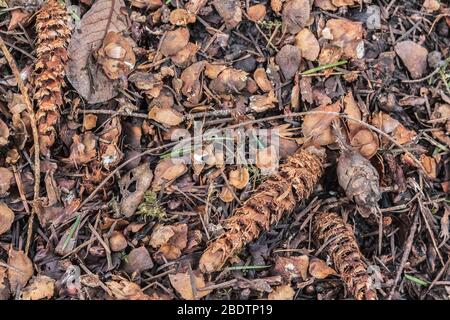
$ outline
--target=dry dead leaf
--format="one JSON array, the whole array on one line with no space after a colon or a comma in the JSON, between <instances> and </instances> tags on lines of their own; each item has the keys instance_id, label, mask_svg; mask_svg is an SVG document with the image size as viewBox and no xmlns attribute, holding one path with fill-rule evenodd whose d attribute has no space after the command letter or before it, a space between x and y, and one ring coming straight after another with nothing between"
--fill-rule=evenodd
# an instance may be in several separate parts
<instances>
[{"instance_id":1,"label":"dry dead leaf","mask_svg":"<svg viewBox=\"0 0 450 320\"><path fill-rule=\"evenodd\" d=\"M318 60L320 65L332 64L337 62L341 59L343 52L342 48L335 46L327 44L323 44ZM333 69L327 69L329 70L324 70L327 71L332 72Z\"/></svg>"},{"instance_id":2,"label":"dry dead leaf","mask_svg":"<svg viewBox=\"0 0 450 320\"><path fill-rule=\"evenodd\" d=\"M180 295L184 300L193 300L200 299L205 296L209 294L212 290L203 290L199 291L197 290L205 287L205 282L202 274L198 270L194 270L192 273L193 277L193 281L195 285L195 294L192 285L191 278L189 272L173 274L169 275L169 279L172 286Z\"/></svg>"},{"instance_id":3,"label":"dry dead leaf","mask_svg":"<svg viewBox=\"0 0 450 320\"><path fill-rule=\"evenodd\" d=\"M170 23L177 26L185 26L188 24L195 23L196 19L196 15L186 10L186 9L179 8L172 11L171 10L170 17Z\"/></svg>"},{"instance_id":4,"label":"dry dead leaf","mask_svg":"<svg viewBox=\"0 0 450 320\"><path fill-rule=\"evenodd\" d=\"M121 33L127 30L128 26L126 14L121 8L126 6L122 0L97 0L91 7L88 12L84 14L79 23L79 27L73 33L68 49L69 59L66 68L67 77L72 85L83 98L89 103L97 103L104 102L114 97L118 94L119 81L109 79L101 68L94 68L95 62L93 59L94 54L100 47L108 32L112 32Z\"/></svg>"},{"instance_id":5,"label":"dry dead leaf","mask_svg":"<svg viewBox=\"0 0 450 320\"><path fill-rule=\"evenodd\" d=\"M291 300L294 298L295 292L289 284L285 285L282 285L275 288L273 292L269 293L268 298L268 300Z\"/></svg>"},{"instance_id":6,"label":"dry dead leaf","mask_svg":"<svg viewBox=\"0 0 450 320\"><path fill-rule=\"evenodd\" d=\"M318 41L312 32L307 28L303 28L295 37L295 45L299 48L301 52L301 56L306 59L311 61L315 61L318 57L320 52L320 46Z\"/></svg>"},{"instance_id":7,"label":"dry dead leaf","mask_svg":"<svg viewBox=\"0 0 450 320\"><path fill-rule=\"evenodd\" d=\"M330 11L336 11L337 9L337 7L332 4L331 0L314 0L314 6L315 6L323 10Z\"/></svg>"},{"instance_id":8,"label":"dry dead leaf","mask_svg":"<svg viewBox=\"0 0 450 320\"><path fill-rule=\"evenodd\" d=\"M121 79L125 79L135 66L136 58L129 40L115 32L109 31L103 41L102 45L97 52L97 61L102 66L103 70L110 80L114 80Z\"/></svg>"},{"instance_id":9,"label":"dry dead leaf","mask_svg":"<svg viewBox=\"0 0 450 320\"><path fill-rule=\"evenodd\" d=\"M15 217L14 213L5 203L1 202L0 203L0 235L1 235L9 231L11 227Z\"/></svg>"},{"instance_id":10,"label":"dry dead leaf","mask_svg":"<svg viewBox=\"0 0 450 320\"><path fill-rule=\"evenodd\" d=\"M189 41L190 36L188 28L178 28L172 31L168 31L163 37L161 42L160 49L161 53L166 57L175 55L187 45Z\"/></svg>"},{"instance_id":11,"label":"dry dead leaf","mask_svg":"<svg viewBox=\"0 0 450 320\"><path fill-rule=\"evenodd\" d=\"M124 279L117 281L110 281L106 282L107 287L110 289L113 296L115 298L118 300L150 300L149 296L143 293L142 289L137 284Z\"/></svg>"},{"instance_id":12,"label":"dry dead leaf","mask_svg":"<svg viewBox=\"0 0 450 320\"><path fill-rule=\"evenodd\" d=\"M166 187L172 183L176 179L182 175L187 171L187 166L182 160L178 159L167 158L160 161L156 167L154 173L155 177L152 186L152 191L159 191L163 186Z\"/></svg>"},{"instance_id":13,"label":"dry dead leaf","mask_svg":"<svg viewBox=\"0 0 450 320\"><path fill-rule=\"evenodd\" d=\"M142 272L152 268L153 266L153 262L147 249L143 246L133 249L128 255L126 261L124 265L124 270L131 274L135 272Z\"/></svg>"},{"instance_id":14,"label":"dry dead leaf","mask_svg":"<svg viewBox=\"0 0 450 320\"><path fill-rule=\"evenodd\" d=\"M429 13L432 13L439 10L440 8L440 1L438 0L425 0L423 4L423 8Z\"/></svg>"},{"instance_id":15,"label":"dry dead leaf","mask_svg":"<svg viewBox=\"0 0 450 320\"><path fill-rule=\"evenodd\" d=\"M265 92L269 92L273 90L273 85L269 79L268 78L266 72L264 68L257 68L254 73L253 76L255 81L260 89Z\"/></svg>"},{"instance_id":16,"label":"dry dead leaf","mask_svg":"<svg viewBox=\"0 0 450 320\"><path fill-rule=\"evenodd\" d=\"M229 181L230 185L238 189L242 189L248 184L250 176L248 171L246 167L241 167L235 170L231 170L229 174Z\"/></svg>"},{"instance_id":17,"label":"dry dead leaf","mask_svg":"<svg viewBox=\"0 0 450 320\"><path fill-rule=\"evenodd\" d=\"M418 135L412 130L407 130L401 123L393 118L384 112L380 112L373 115L372 121L372 125L378 128L384 132L388 134L392 134L392 136L398 143L403 144L410 142Z\"/></svg>"},{"instance_id":18,"label":"dry dead leaf","mask_svg":"<svg viewBox=\"0 0 450 320\"><path fill-rule=\"evenodd\" d=\"M256 157L256 166L260 169L262 173L269 173L273 172L278 168L279 162L279 156L277 148L273 145L270 145L270 146L257 150Z\"/></svg>"},{"instance_id":19,"label":"dry dead leaf","mask_svg":"<svg viewBox=\"0 0 450 320\"><path fill-rule=\"evenodd\" d=\"M97 120L97 116L93 114L85 114L83 120L83 126L84 130L88 131L94 129L96 126Z\"/></svg>"},{"instance_id":20,"label":"dry dead leaf","mask_svg":"<svg viewBox=\"0 0 450 320\"><path fill-rule=\"evenodd\" d=\"M275 95L275 93L272 89L267 95L258 95L250 96L249 101L249 108L254 111L258 113L266 111L275 107L275 103L279 102Z\"/></svg>"},{"instance_id":21,"label":"dry dead leaf","mask_svg":"<svg viewBox=\"0 0 450 320\"><path fill-rule=\"evenodd\" d=\"M46 276L40 275L31 280L31 283L27 287L23 289L22 294L22 300L33 300L50 299L53 297L55 288L55 280Z\"/></svg>"},{"instance_id":22,"label":"dry dead leaf","mask_svg":"<svg viewBox=\"0 0 450 320\"><path fill-rule=\"evenodd\" d=\"M219 197L223 202L228 203L233 201L234 199L234 197L232 191L227 186L223 186L219 195Z\"/></svg>"},{"instance_id":23,"label":"dry dead leaf","mask_svg":"<svg viewBox=\"0 0 450 320\"><path fill-rule=\"evenodd\" d=\"M310 0L289 0L284 3L283 7L282 16L282 20L283 30L289 33L294 34L298 33L301 29L308 25L309 19L310 21L311 7Z\"/></svg>"},{"instance_id":24,"label":"dry dead leaf","mask_svg":"<svg viewBox=\"0 0 450 320\"><path fill-rule=\"evenodd\" d=\"M8 125L2 120L0 118L0 147L4 146L8 144L8 140L10 133Z\"/></svg>"},{"instance_id":25,"label":"dry dead leaf","mask_svg":"<svg viewBox=\"0 0 450 320\"><path fill-rule=\"evenodd\" d=\"M436 179L437 177L437 162L435 158L422 154L420 157L419 161L420 161L422 165L425 170L426 175L431 179Z\"/></svg>"},{"instance_id":26,"label":"dry dead leaf","mask_svg":"<svg viewBox=\"0 0 450 320\"><path fill-rule=\"evenodd\" d=\"M246 86L247 81L248 73L244 71L232 68L227 68L221 72L217 78L212 80L209 85L210 89L219 94L239 94Z\"/></svg>"},{"instance_id":27,"label":"dry dead leaf","mask_svg":"<svg viewBox=\"0 0 450 320\"><path fill-rule=\"evenodd\" d=\"M309 266L309 273L314 277L317 279L324 279L331 275L337 275L337 272L332 268L327 265L326 262L320 259L314 258L315 259L311 259Z\"/></svg>"},{"instance_id":28,"label":"dry dead leaf","mask_svg":"<svg viewBox=\"0 0 450 320\"><path fill-rule=\"evenodd\" d=\"M205 61L201 61L191 65L182 72L180 78L183 84L181 91L186 96L188 101L194 104L199 103L202 97L202 84L200 80L201 74L205 68L206 63Z\"/></svg>"},{"instance_id":29,"label":"dry dead leaf","mask_svg":"<svg viewBox=\"0 0 450 320\"><path fill-rule=\"evenodd\" d=\"M205 75L210 79L216 79L223 70L227 69L227 66L223 64L221 64L207 63L205 69Z\"/></svg>"},{"instance_id":30,"label":"dry dead leaf","mask_svg":"<svg viewBox=\"0 0 450 320\"><path fill-rule=\"evenodd\" d=\"M0 195L4 195L10 188L12 180L14 177L13 173L8 169L3 167L0 167Z\"/></svg>"},{"instance_id":31,"label":"dry dead leaf","mask_svg":"<svg viewBox=\"0 0 450 320\"><path fill-rule=\"evenodd\" d=\"M332 4L337 7L351 6L360 4L360 1L362 0L331 0Z\"/></svg>"},{"instance_id":32,"label":"dry dead leaf","mask_svg":"<svg viewBox=\"0 0 450 320\"><path fill-rule=\"evenodd\" d=\"M275 60L277 64L282 72L286 80L292 79L300 67L301 59L302 58L300 49L298 47L291 45L284 45L281 49L276 55Z\"/></svg>"},{"instance_id":33,"label":"dry dead leaf","mask_svg":"<svg viewBox=\"0 0 450 320\"><path fill-rule=\"evenodd\" d=\"M332 131L331 125L333 121L339 117L337 115L323 114L311 114L304 117L304 121L302 125L302 131L306 139L307 138L311 138L313 143L317 145L327 145L335 142L335 137ZM330 105L323 105L316 108L311 111L332 112L340 112L340 102L335 103Z\"/></svg>"},{"instance_id":34,"label":"dry dead leaf","mask_svg":"<svg viewBox=\"0 0 450 320\"><path fill-rule=\"evenodd\" d=\"M264 20L266 13L266 9L265 5L261 4L257 4L257 5L250 6L247 11L247 16L248 14L249 19L255 22L260 22L263 20Z\"/></svg>"},{"instance_id":35,"label":"dry dead leaf","mask_svg":"<svg viewBox=\"0 0 450 320\"><path fill-rule=\"evenodd\" d=\"M122 198L120 205L121 212L127 217L132 216L136 211L138 207L142 202L144 198L144 193L150 188L153 177L153 174L150 168L148 163L145 163L131 170L119 180L119 185Z\"/></svg>"},{"instance_id":36,"label":"dry dead leaf","mask_svg":"<svg viewBox=\"0 0 450 320\"><path fill-rule=\"evenodd\" d=\"M329 19L326 24L326 28L322 31L322 35L327 38L330 38L330 43L334 46L339 47L343 49L343 56L346 58L352 58L361 59L364 57L364 53L363 28L362 23L343 19Z\"/></svg>"},{"instance_id":37,"label":"dry dead leaf","mask_svg":"<svg viewBox=\"0 0 450 320\"><path fill-rule=\"evenodd\" d=\"M168 261L177 259L181 256L182 252L187 246L187 232L188 228L186 224L179 223L172 225L168 226L160 225L155 228L150 238L149 244L154 248L159 250L155 254L155 259L159 262L163 263L165 261L161 258L164 257Z\"/></svg>"},{"instance_id":38,"label":"dry dead leaf","mask_svg":"<svg viewBox=\"0 0 450 320\"><path fill-rule=\"evenodd\" d=\"M301 256L297 256L285 257L277 256L275 259L275 266L274 271L278 274L282 276L285 281L290 281L294 279L300 278L303 280L307 280L307 275L309 263L309 258L306 254Z\"/></svg>"},{"instance_id":39,"label":"dry dead leaf","mask_svg":"<svg viewBox=\"0 0 450 320\"><path fill-rule=\"evenodd\" d=\"M29 19L32 13L25 10L19 9L15 9L11 11L11 17L7 30L11 31L18 27L20 23L22 26L26 26Z\"/></svg>"},{"instance_id":40,"label":"dry dead leaf","mask_svg":"<svg viewBox=\"0 0 450 320\"><path fill-rule=\"evenodd\" d=\"M232 29L236 27L240 23L242 19L242 11L240 5L240 1L236 0L214 0L213 3L214 7L218 13L223 19L227 28Z\"/></svg>"},{"instance_id":41,"label":"dry dead leaf","mask_svg":"<svg viewBox=\"0 0 450 320\"><path fill-rule=\"evenodd\" d=\"M91 161L96 157L97 153L96 148L97 144L97 140L95 136L92 132L86 132L85 134L79 135L74 135L72 138L73 142L70 148L70 154L69 158L63 160L69 164L77 166L89 163Z\"/></svg>"},{"instance_id":42,"label":"dry dead leaf","mask_svg":"<svg viewBox=\"0 0 450 320\"><path fill-rule=\"evenodd\" d=\"M12 293L15 292L19 289L25 287L27 283L32 276L34 271L32 262L25 254L23 251L17 251L11 248L10 247L8 254L8 260L7 262L9 266L7 273Z\"/></svg>"},{"instance_id":43,"label":"dry dead leaf","mask_svg":"<svg viewBox=\"0 0 450 320\"><path fill-rule=\"evenodd\" d=\"M111 251L115 252L119 252L124 250L127 248L128 244L127 240L125 237L122 232L117 231L113 231L110 238L109 239L109 243Z\"/></svg>"},{"instance_id":44,"label":"dry dead leaf","mask_svg":"<svg viewBox=\"0 0 450 320\"><path fill-rule=\"evenodd\" d=\"M378 150L379 146L379 141L377 135L373 132L367 129L362 129L352 136L350 140L350 144L354 147L358 149L362 156L363 156L367 159L371 158L375 155Z\"/></svg>"},{"instance_id":45,"label":"dry dead leaf","mask_svg":"<svg viewBox=\"0 0 450 320\"><path fill-rule=\"evenodd\" d=\"M168 127L175 126L179 125L183 120L183 115L174 109L172 108L153 106L148 115L150 119L152 119Z\"/></svg>"},{"instance_id":46,"label":"dry dead leaf","mask_svg":"<svg viewBox=\"0 0 450 320\"><path fill-rule=\"evenodd\" d=\"M427 64L428 50L420 45L412 41L409 40L400 42L395 45L395 51L402 61L410 73L412 78L415 79L421 78L425 73L427 69Z\"/></svg>"}]
</instances>

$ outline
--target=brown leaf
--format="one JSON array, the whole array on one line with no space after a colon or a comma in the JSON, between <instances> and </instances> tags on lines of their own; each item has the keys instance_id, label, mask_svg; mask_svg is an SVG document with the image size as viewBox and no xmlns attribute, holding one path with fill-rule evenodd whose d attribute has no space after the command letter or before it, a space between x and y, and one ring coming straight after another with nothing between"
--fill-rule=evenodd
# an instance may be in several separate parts
<instances>
[{"instance_id":1,"label":"brown leaf","mask_svg":"<svg viewBox=\"0 0 450 320\"><path fill-rule=\"evenodd\" d=\"M173 260L177 259L181 256L182 252L187 246L187 231L188 229L186 224L180 223L168 226L160 225L155 228L150 238L149 244L156 249L157 248L159 249L155 254L155 259L160 262L165 261L161 258L163 257L167 260Z\"/></svg>"},{"instance_id":2,"label":"brown leaf","mask_svg":"<svg viewBox=\"0 0 450 320\"><path fill-rule=\"evenodd\" d=\"M120 8L125 7L123 0L100 0L95 2L79 23L79 29L74 30L68 49L69 58L66 69L68 79L72 85L83 98L89 103L97 103L104 102L114 97L118 94L119 81L109 79L101 68L92 67L95 63L92 58L94 54L100 47L109 30L120 34L128 29L126 13Z\"/></svg>"},{"instance_id":3,"label":"brown leaf","mask_svg":"<svg viewBox=\"0 0 450 320\"><path fill-rule=\"evenodd\" d=\"M240 23L242 19L242 11L240 5L240 1L236 0L214 0L213 3L214 7L218 13L223 19L227 28L232 29L236 27Z\"/></svg>"},{"instance_id":4,"label":"brown leaf","mask_svg":"<svg viewBox=\"0 0 450 320\"><path fill-rule=\"evenodd\" d=\"M282 21L283 29L289 33L294 34L298 33L301 29L308 25L310 17L311 9L311 5L309 0L289 0L284 3L283 7L282 16Z\"/></svg>"},{"instance_id":5,"label":"brown leaf","mask_svg":"<svg viewBox=\"0 0 450 320\"><path fill-rule=\"evenodd\" d=\"M404 127L401 123L393 118L387 114L383 112L379 112L373 116L372 120L372 124L376 127L380 129L384 132L388 134L392 133L392 137L400 144L404 144L412 141L417 135L413 130L409 130Z\"/></svg>"},{"instance_id":6,"label":"brown leaf","mask_svg":"<svg viewBox=\"0 0 450 320\"><path fill-rule=\"evenodd\" d=\"M170 185L173 181L182 175L187 171L187 167L184 162L179 159L166 158L160 161L156 167L154 171L155 178L152 184L152 191L159 191L163 186L166 187Z\"/></svg>"},{"instance_id":7,"label":"brown leaf","mask_svg":"<svg viewBox=\"0 0 450 320\"><path fill-rule=\"evenodd\" d=\"M297 256L285 257L277 256L275 260L275 266L274 271L282 276L285 281L290 281L293 279L300 278L303 280L307 280L307 274L309 263L309 258L306 254L301 256Z\"/></svg>"},{"instance_id":8,"label":"brown leaf","mask_svg":"<svg viewBox=\"0 0 450 320\"><path fill-rule=\"evenodd\" d=\"M286 80L292 79L298 70L300 66L301 60L301 52L299 48L295 46L291 45L284 45L281 49L276 55L275 60L277 64L280 68Z\"/></svg>"},{"instance_id":9,"label":"brown leaf","mask_svg":"<svg viewBox=\"0 0 450 320\"><path fill-rule=\"evenodd\" d=\"M268 298L268 300L291 300L294 298L295 292L289 284L285 285L282 285L275 288L273 292L269 293Z\"/></svg>"},{"instance_id":10,"label":"brown leaf","mask_svg":"<svg viewBox=\"0 0 450 320\"><path fill-rule=\"evenodd\" d=\"M18 288L19 289L25 287L27 283L32 276L34 271L32 262L25 254L23 251L17 251L11 248L8 253L9 254L7 264L8 262L9 267L7 272L10 285L12 292L16 292Z\"/></svg>"},{"instance_id":11,"label":"brown leaf","mask_svg":"<svg viewBox=\"0 0 450 320\"><path fill-rule=\"evenodd\" d=\"M172 31L168 31L163 37L161 42L160 49L161 53L165 56L172 56L176 54L188 44L190 35L188 28L178 28Z\"/></svg>"},{"instance_id":12,"label":"brown leaf","mask_svg":"<svg viewBox=\"0 0 450 320\"><path fill-rule=\"evenodd\" d=\"M31 15L31 13L24 10L19 9L15 9L11 11L11 17L7 30L11 31L18 27L20 23L22 26L26 26L27 22Z\"/></svg>"},{"instance_id":13,"label":"brown leaf","mask_svg":"<svg viewBox=\"0 0 450 320\"><path fill-rule=\"evenodd\" d=\"M395 51L402 61L410 73L412 78L415 79L421 78L425 73L427 69L427 62L428 50L420 45L412 41L409 40L400 42L395 45Z\"/></svg>"},{"instance_id":14,"label":"brown leaf","mask_svg":"<svg viewBox=\"0 0 450 320\"><path fill-rule=\"evenodd\" d=\"M142 289L137 284L124 279L119 280L121 281L110 281L106 282L107 287L111 290L112 295L118 300L150 300L149 296L143 293Z\"/></svg>"},{"instance_id":15,"label":"brown leaf","mask_svg":"<svg viewBox=\"0 0 450 320\"><path fill-rule=\"evenodd\" d=\"M420 157L419 161L420 161L422 165L425 170L426 175L431 179L436 179L437 177L437 163L435 158L422 154Z\"/></svg>"},{"instance_id":16,"label":"brown leaf","mask_svg":"<svg viewBox=\"0 0 450 320\"><path fill-rule=\"evenodd\" d=\"M188 24L195 23L196 19L196 15L184 9L179 8L172 11L171 11L169 20L171 24L178 26L185 26Z\"/></svg>"},{"instance_id":17,"label":"brown leaf","mask_svg":"<svg viewBox=\"0 0 450 320\"><path fill-rule=\"evenodd\" d=\"M318 60L320 65L330 64L338 62L341 59L343 52L342 48L335 46L327 44L324 44L320 53ZM324 71L330 71L331 73L333 69L328 69Z\"/></svg>"},{"instance_id":18,"label":"brown leaf","mask_svg":"<svg viewBox=\"0 0 450 320\"><path fill-rule=\"evenodd\" d=\"M171 57L172 62L177 66L183 68L185 68L195 61L196 54L200 47L196 44L189 42L185 47L172 56Z\"/></svg>"},{"instance_id":19,"label":"brown leaf","mask_svg":"<svg viewBox=\"0 0 450 320\"><path fill-rule=\"evenodd\" d=\"M182 122L183 118L182 114L172 108L154 106L149 112L148 117L149 115L149 118L154 120L168 127L172 126L176 126Z\"/></svg>"},{"instance_id":20,"label":"brown leaf","mask_svg":"<svg viewBox=\"0 0 450 320\"><path fill-rule=\"evenodd\" d=\"M119 252L124 250L127 248L128 244L127 240L123 234L122 233L122 232L117 231L113 231L113 232L110 238L109 239L109 243L111 251L115 252Z\"/></svg>"},{"instance_id":21,"label":"brown leaf","mask_svg":"<svg viewBox=\"0 0 450 320\"><path fill-rule=\"evenodd\" d=\"M0 195L4 195L10 188L12 180L13 182L14 177L13 173L8 169L3 167L0 167Z\"/></svg>"},{"instance_id":22,"label":"brown leaf","mask_svg":"<svg viewBox=\"0 0 450 320\"><path fill-rule=\"evenodd\" d=\"M318 41L312 32L307 28L303 28L295 37L295 44L301 51L301 56L306 59L311 61L315 61L318 57L320 52L320 46Z\"/></svg>"},{"instance_id":23,"label":"brown leaf","mask_svg":"<svg viewBox=\"0 0 450 320\"><path fill-rule=\"evenodd\" d=\"M132 216L136 211L138 207L142 202L144 198L144 193L150 188L153 177L153 174L150 168L148 163L145 163L131 170L119 180L119 185L122 198L120 205L121 212L127 217Z\"/></svg>"},{"instance_id":24,"label":"brown leaf","mask_svg":"<svg viewBox=\"0 0 450 320\"><path fill-rule=\"evenodd\" d=\"M234 199L233 193L231 191L227 186L223 186L219 195L220 198L223 202L228 203L233 201Z\"/></svg>"},{"instance_id":25,"label":"brown leaf","mask_svg":"<svg viewBox=\"0 0 450 320\"><path fill-rule=\"evenodd\" d=\"M232 68L227 68L221 72L217 78L212 80L209 85L210 89L219 94L239 94L241 90L242 90L246 87L246 83L248 75L247 72L240 70Z\"/></svg>"},{"instance_id":26,"label":"brown leaf","mask_svg":"<svg viewBox=\"0 0 450 320\"><path fill-rule=\"evenodd\" d=\"M230 185L238 189L242 189L248 184L250 175L248 171L245 167L241 167L236 170L231 170L229 173L229 181Z\"/></svg>"},{"instance_id":27,"label":"brown leaf","mask_svg":"<svg viewBox=\"0 0 450 320\"><path fill-rule=\"evenodd\" d=\"M140 272L153 268L153 262L147 249L143 246L133 249L128 255L124 266L124 270L129 273Z\"/></svg>"},{"instance_id":28,"label":"brown leaf","mask_svg":"<svg viewBox=\"0 0 450 320\"><path fill-rule=\"evenodd\" d=\"M109 31L103 41L102 45L97 52L97 62L102 66L103 70L110 80L114 80L126 78L135 66L136 60L132 47L128 39L113 31Z\"/></svg>"},{"instance_id":29,"label":"brown leaf","mask_svg":"<svg viewBox=\"0 0 450 320\"><path fill-rule=\"evenodd\" d=\"M181 91L186 96L188 101L194 104L199 103L202 97L202 85L200 80L200 76L203 71L205 67L206 61L201 61L191 65L182 72L180 78L183 84Z\"/></svg>"},{"instance_id":30,"label":"brown leaf","mask_svg":"<svg viewBox=\"0 0 450 320\"><path fill-rule=\"evenodd\" d=\"M364 55L363 27L361 22L355 22L343 19L329 19L326 24L326 28L322 31L322 35L327 38L331 38L331 44L335 46L339 47L343 49L343 56L346 58L353 58L362 59Z\"/></svg>"},{"instance_id":31,"label":"brown leaf","mask_svg":"<svg viewBox=\"0 0 450 320\"><path fill-rule=\"evenodd\" d=\"M330 11L336 11L337 9L337 7L332 4L331 0L314 0L314 4L317 8L318 7L323 10Z\"/></svg>"},{"instance_id":32,"label":"brown leaf","mask_svg":"<svg viewBox=\"0 0 450 320\"><path fill-rule=\"evenodd\" d=\"M8 144L8 140L10 133L8 125L2 120L0 118L0 147L4 146Z\"/></svg>"},{"instance_id":33,"label":"brown leaf","mask_svg":"<svg viewBox=\"0 0 450 320\"><path fill-rule=\"evenodd\" d=\"M425 0L423 4L423 8L429 13L432 13L439 10L440 8L440 1L438 0Z\"/></svg>"},{"instance_id":34,"label":"brown leaf","mask_svg":"<svg viewBox=\"0 0 450 320\"><path fill-rule=\"evenodd\" d=\"M23 289L22 294L22 300L33 300L50 299L53 297L55 288L55 280L47 276L39 275L31 280L30 285Z\"/></svg>"},{"instance_id":35,"label":"brown leaf","mask_svg":"<svg viewBox=\"0 0 450 320\"><path fill-rule=\"evenodd\" d=\"M279 102L278 101L275 95L275 93L272 89L267 95L255 95L250 97L249 100L249 108L254 111L259 113L262 112L266 111L275 107L275 103Z\"/></svg>"},{"instance_id":36,"label":"brown leaf","mask_svg":"<svg viewBox=\"0 0 450 320\"><path fill-rule=\"evenodd\" d=\"M358 149L362 156L363 156L367 159L371 158L375 155L378 150L379 146L379 141L377 135L373 132L367 129L362 129L352 136L350 140L350 144L354 147Z\"/></svg>"},{"instance_id":37,"label":"brown leaf","mask_svg":"<svg viewBox=\"0 0 450 320\"><path fill-rule=\"evenodd\" d=\"M97 140L95 136L92 132L87 132L81 135L74 135L72 138L73 142L70 148L70 154L69 158L63 160L69 164L77 166L88 163L96 157L97 153L96 148L97 144Z\"/></svg>"},{"instance_id":38,"label":"brown leaf","mask_svg":"<svg viewBox=\"0 0 450 320\"><path fill-rule=\"evenodd\" d=\"M337 275L336 271L327 265L324 260L319 259L315 258L310 261L309 269L309 273L314 277L318 279L324 279L331 275Z\"/></svg>"},{"instance_id":39,"label":"brown leaf","mask_svg":"<svg viewBox=\"0 0 450 320\"><path fill-rule=\"evenodd\" d=\"M337 7L351 6L356 5L360 3L360 0L331 0L332 4Z\"/></svg>"},{"instance_id":40,"label":"brown leaf","mask_svg":"<svg viewBox=\"0 0 450 320\"><path fill-rule=\"evenodd\" d=\"M266 13L266 9L265 5L261 4L257 4L257 5L250 6L247 11L247 16L248 14L249 19L255 22L260 22L263 20L264 20Z\"/></svg>"},{"instance_id":41,"label":"brown leaf","mask_svg":"<svg viewBox=\"0 0 450 320\"><path fill-rule=\"evenodd\" d=\"M196 269L193 273L193 281L195 285L196 292L194 294L194 289L192 285L191 278L189 272L173 274L169 274L169 279L172 286L180 295L184 300L196 300L206 296L212 291L210 290L205 290L199 291L197 290L205 287L205 282L202 274Z\"/></svg>"},{"instance_id":42,"label":"brown leaf","mask_svg":"<svg viewBox=\"0 0 450 320\"><path fill-rule=\"evenodd\" d=\"M15 217L14 213L7 205L2 202L0 202L0 235L1 235L9 231L11 227Z\"/></svg>"},{"instance_id":43,"label":"brown leaf","mask_svg":"<svg viewBox=\"0 0 450 320\"><path fill-rule=\"evenodd\" d=\"M305 137L307 138L311 137L314 144L319 145L327 145L335 142L335 138L331 128L331 123L339 117L335 115L323 114L311 114L305 116L302 126L302 131ZM340 102L335 103L330 105L323 105L316 108L311 111L332 112L340 112Z\"/></svg>"},{"instance_id":44,"label":"brown leaf","mask_svg":"<svg viewBox=\"0 0 450 320\"><path fill-rule=\"evenodd\" d=\"M279 155L276 146L272 145L269 146L258 150L256 154L256 165L264 174L273 172L278 168L279 162Z\"/></svg>"},{"instance_id":45,"label":"brown leaf","mask_svg":"<svg viewBox=\"0 0 450 320\"><path fill-rule=\"evenodd\" d=\"M97 120L97 116L93 114L85 114L83 118L83 126L84 130L88 131L94 129L96 126Z\"/></svg>"},{"instance_id":46,"label":"brown leaf","mask_svg":"<svg viewBox=\"0 0 450 320\"><path fill-rule=\"evenodd\" d=\"M266 72L264 68L257 68L254 73L253 76L255 81L260 89L265 92L269 92L273 90L273 85L269 79L268 78Z\"/></svg>"}]
</instances>

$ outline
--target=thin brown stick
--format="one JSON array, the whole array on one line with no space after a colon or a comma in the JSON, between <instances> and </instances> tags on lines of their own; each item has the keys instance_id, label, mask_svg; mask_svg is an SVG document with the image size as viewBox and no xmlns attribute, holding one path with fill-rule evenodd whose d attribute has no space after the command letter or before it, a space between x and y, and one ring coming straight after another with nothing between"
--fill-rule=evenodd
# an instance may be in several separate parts
<instances>
[{"instance_id":1,"label":"thin brown stick","mask_svg":"<svg viewBox=\"0 0 450 320\"><path fill-rule=\"evenodd\" d=\"M37 204L39 200L40 186L40 160L39 156L40 152L38 130L36 124L36 119L32 103L29 97L27 88L23 82L15 61L5 44L1 36L0 39L0 47L17 81L19 89L21 93L29 114L34 146L34 188L33 207L28 222L28 230L25 250L25 254L28 255L31 241L33 221L36 213Z\"/></svg>"}]
</instances>

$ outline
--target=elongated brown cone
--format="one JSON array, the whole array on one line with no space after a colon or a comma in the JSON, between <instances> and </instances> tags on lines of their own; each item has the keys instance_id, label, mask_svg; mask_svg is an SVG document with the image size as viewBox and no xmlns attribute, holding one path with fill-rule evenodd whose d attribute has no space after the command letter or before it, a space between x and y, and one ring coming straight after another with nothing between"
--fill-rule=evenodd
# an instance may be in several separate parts
<instances>
[{"instance_id":1,"label":"elongated brown cone","mask_svg":"<svg viewBox=\"0 0 450 320\"><path fill-rule=\"evenodd\" d=\"M57 0L47 0L36 16L37 48L37 60L35 65L34 86L35 91L34 98L37 103L37 111L36 113L38 132L39 130L41 154L47 155L56 138L56 132L55 127L59 120L60 116L59 108L63 105L62 92L62 88L64 85L64 67L68 57L66 47L68 43L70 32L68 25L69 18L65 5Z\"/></svg>"},{"instance_id":2,"label":"elongated brown cone","mask_svg":"<svg viewBox=\"0 0 450 320\"><path fill-rule=\"evenodd\" d=\"M226 263L228 259L239 251L248 243L257 238L262 231L269 229L271 225L279 221L283 215L292 212L298 201L308 198L323 172L323 162L325 158L324 150L311 147L307 150L300 149L284 163L280 167L278 172L272 175L258 187L254 194L240 207L236 210L233 216L225 220L224 224L225 234L211 243L203 254L200 260L200 269L204 272L212 272L217 271Z\"/></svg>"},{"instance_id":3,"label":"elongated brown cone","mask_svg":"<svg viewBox=\"0 0 450 320\"><path fill-rule=\"evenodd\" d=\"M370 282L370 278L367 272L367 267L364 261L351 227L344 222L341 217L334 213L326 213L318 213L314 218L313 224L315 235L321 244L326 244L325 250L329 254L347 289L357 300L377 300L377 294L373 289L369 287Z\"/></svg>"}]
</instances>

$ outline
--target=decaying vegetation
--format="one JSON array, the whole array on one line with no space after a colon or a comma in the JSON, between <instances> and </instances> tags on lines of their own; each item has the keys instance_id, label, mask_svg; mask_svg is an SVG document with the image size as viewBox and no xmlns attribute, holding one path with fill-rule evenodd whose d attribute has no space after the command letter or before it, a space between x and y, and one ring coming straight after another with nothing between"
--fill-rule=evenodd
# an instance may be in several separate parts
<instances>
[{"instance_id":1,"label":"decaying vegetation","mask_svg":"<svg viewBox=\"0 0 450 320\"><path fill-rule=\"evenodd\" d=\"M450 7L445 1L431 0L364 1L360 0L126 0L0 0L0 300L83 299L150 300L183 299L268 299L305 300L352 299L363 300L404 299L450 299L449 187L450 173Z\"/></svg>"}]
</instances>

